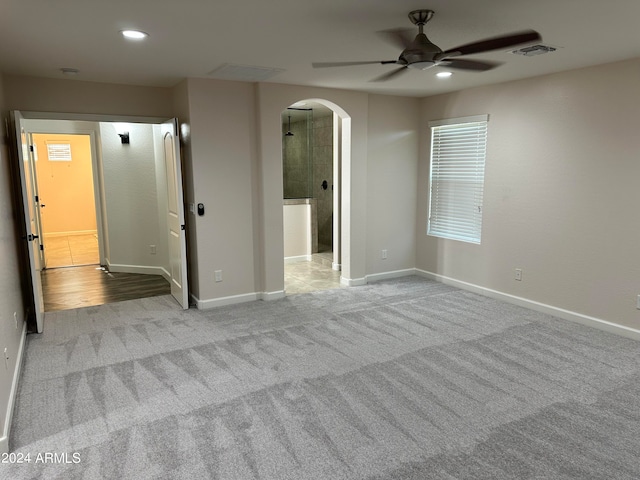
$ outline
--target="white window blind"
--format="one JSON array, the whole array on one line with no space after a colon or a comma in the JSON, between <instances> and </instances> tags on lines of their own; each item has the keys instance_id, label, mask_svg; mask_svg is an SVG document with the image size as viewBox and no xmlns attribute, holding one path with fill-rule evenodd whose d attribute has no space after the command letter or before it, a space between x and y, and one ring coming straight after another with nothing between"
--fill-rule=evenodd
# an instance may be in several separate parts
<instances>
[{"instance_id":1,"label":"white window blind","mask_svg":"<svg viewBox=\"0 0 640 480\"><path fill-rule=\"evenodd\" d=\"M427 234L435 236L480 244L481 239L485 160L487 140L487 124L488 116L484 115L430 123L432 137L431 144L430 202Z\"/></svg>"},{"instance_id":2,"label":"white window blind","mask_svg":"<svg viewBox=\"0 0 640 480\"><path fill-rule=\"evenodd\" d=\"M48 157L49 161L72 161L71 152L71 147L69 143L61 144L47 143Z\"/></svg>"}]
</instances>

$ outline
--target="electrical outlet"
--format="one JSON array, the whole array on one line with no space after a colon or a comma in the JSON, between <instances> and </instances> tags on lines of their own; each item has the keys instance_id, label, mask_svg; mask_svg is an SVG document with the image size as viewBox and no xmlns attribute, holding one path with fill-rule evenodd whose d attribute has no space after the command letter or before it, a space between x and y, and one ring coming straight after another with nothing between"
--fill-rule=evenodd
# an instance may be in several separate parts
<instances>
[{"instance_id":1,"label":"electrical outlet","mask_svg":"<svg viewBox=\"0 0 640 480\"><path fill-rule=\"evenodd\" d=\"M8 370L9 369L9 365L8 361L9 361L8 349L6 346L4 349L5 364L5 368Z\"/></svg>"},{"instance_id":2,"label":"electrical outlet","mask_svg":"<svg viewBox=\"0 0 640 480\"><path fill-rule=\"evenodd\" d=\"M17 312L14 312L14 320L16 328L17 329L19 328Z\"/></svg>"},{"instance_id":3,"label":"electrical outlet","mask_svg":"<svg viewBox=\"0 0 640 480\"><path fill-rule=\"evenodd\" d=\"M516 281L521 281L522 279L522 269L516 268L515 271L515 275L514 277Z\"/></svg>"},{"instance_id":4,"label":"electrical outlet","mask_svg":"<svg viewBox=\"0 0 640 480\"><path fill-rule=\"evenodd\" d=\"M640 295L638 295L637 298L637 306L636 304L637 309L639 309L640 311Z\"/></svg>"},{"instance_id":5,"label":"electrical outlet","mask_svg":"<svg viewBox=\"0 0 640 480\"><path fill-rule=\"evenodd\" d=\"M388 255L387 249L383 249L381 252L381 259L387 259Z\"/></svg>"},{"instance_id":6,"label":"electrical outlet","mask_svg":"<svg viewBox=\"0 0 640 480\"><path fill-rule=\"evenodd\" d=\"M150 254L155 255L156 253L156 245L149 245L149 248Z\"/></svg>"},{"instance_id":7,"label":"electrical outlet","mask_svg":"<svg viewBox=\"0 0 640 480\"><path fill-rule=\"evenodd\" d=\"M215 277L215 281L217 282L221 282L222 280L222 270L216 270L214 273Z\"/></svg>"}]
</instances>

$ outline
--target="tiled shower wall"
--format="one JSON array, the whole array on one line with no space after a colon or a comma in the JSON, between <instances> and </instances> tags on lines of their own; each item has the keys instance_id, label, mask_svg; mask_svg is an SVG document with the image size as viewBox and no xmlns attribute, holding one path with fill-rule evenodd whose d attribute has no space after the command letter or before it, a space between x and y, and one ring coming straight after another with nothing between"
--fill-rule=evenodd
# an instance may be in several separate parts
<instances>
[{"instance_id":1,"label":"tiled shower wall","mask_svg":"<svg viewBox=\"0 0 640 480\"><path fill-rule=\"evenodd\" d=\"M318 242L319 252L332 250L333 220L333 115L330 111L328 115L319 116L314 110L312 142L313 160L313 197L317 199ZM327 180L328 188L325 190L321 187L323 180Z\"/></svg>"},{"instance_id":2,"label":"tiled shower wall","mask_svg":"<svg viewBox=\"0 0 640 480\"><path fill-rule=\"evenodd\" d=\"M289 128L288 123L288 119L285 115L283 119L283 173L284 198L312 198L313 192L311 183L312 179L312 164L309 160L309 156L312 155L312 145L311 147L312 135L308 128L309 121L304 120L292 121L290 127L293 136L284 136Z\"/></svg>"},{"instance_id":3,"label":"tiled shower wall","mask_svg":"<svg viewBox=\"0 0 640 480\"><path fill-rule=\"evenodd\" d=\"M290 129L294 136L290 137L284 136L288 129L288 118L284 114L283 121L283 172L284 198L315 198L317 202L317 239L319 252L332 250L333 222L333 114L328 108L326 112L314 109L311 122L311 129L308 129L309 122L302 120L292 121ZM323 179L327 181L328 186L325 191L322 186Z\"/></svg>"}]
</instances>

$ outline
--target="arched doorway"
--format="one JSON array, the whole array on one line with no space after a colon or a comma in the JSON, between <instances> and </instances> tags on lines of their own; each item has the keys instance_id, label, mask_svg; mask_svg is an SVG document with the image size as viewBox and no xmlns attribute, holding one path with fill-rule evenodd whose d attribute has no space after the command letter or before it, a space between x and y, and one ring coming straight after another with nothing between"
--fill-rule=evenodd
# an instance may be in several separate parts
<instances>
[{"instance_id":1,"label":"arched doorway","mask_svg":"<svg viewBox=\"0 0 640 480\"><path fill-rule=\"evenodd\" d=\"M340 160L339 178L340 206L339 211L334 213L334 221L338 228L334 228L334 235L339 235L340 284L350 286L366 284L364 276L366 219L364 202L366 198L366 160L368 96L338 91L322 91L314 95L314 89L297 89L290 86L264 83L258 85L258 98L260 137L259 191L260 235L257 239L256 247L260 260L260 299L269 300L285 297L284 277L282 135L281 113L298 101L313 101L329 107L338 117L335 123L338 132L336 136Z\"/></svg>"},{"instance_id":2,"label":"arched doorway","mask_svg":"<svg viewBox=\"0 0 640 480\"><path fill-rule=\"evenodd\" d=\"M286 294L300 293L340 287L341 262L340 257L340 203L341 195L340 172L341 143L340 118L332 109L322 103L312 100L302 100L289 106L281 113L282 135L283 208L283 228L285 275L284 284Z\"/></svg>"}]
</instances>

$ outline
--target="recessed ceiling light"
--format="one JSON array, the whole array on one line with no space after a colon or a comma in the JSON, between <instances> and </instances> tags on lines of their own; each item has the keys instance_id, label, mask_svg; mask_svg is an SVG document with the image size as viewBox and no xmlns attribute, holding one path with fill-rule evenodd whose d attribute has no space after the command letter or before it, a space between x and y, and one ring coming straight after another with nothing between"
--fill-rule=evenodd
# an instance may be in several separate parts
<instances>
[{"instance_id":1,"label":"recessed ceiling light","mask_svg":"<svg viewBox=\"0 0 640 480\"><path fill-rule=\"evenodd\" d=\"M441 71L436 74L437 77L442 78L447 78L452 76L452 72L445 71Z\"/></svg>"},{"instance_id":2,"label":"recessed ceiling light","mask_svg":"<svg viewBox=\"0 0 640 480\"><path fill-rule=\"evenodd\" d=\"M130 39L139 40L148 37L148 34L144 32L136 30L122 30L120 33L126 38Z\"/></svg>"}]
</instances>

